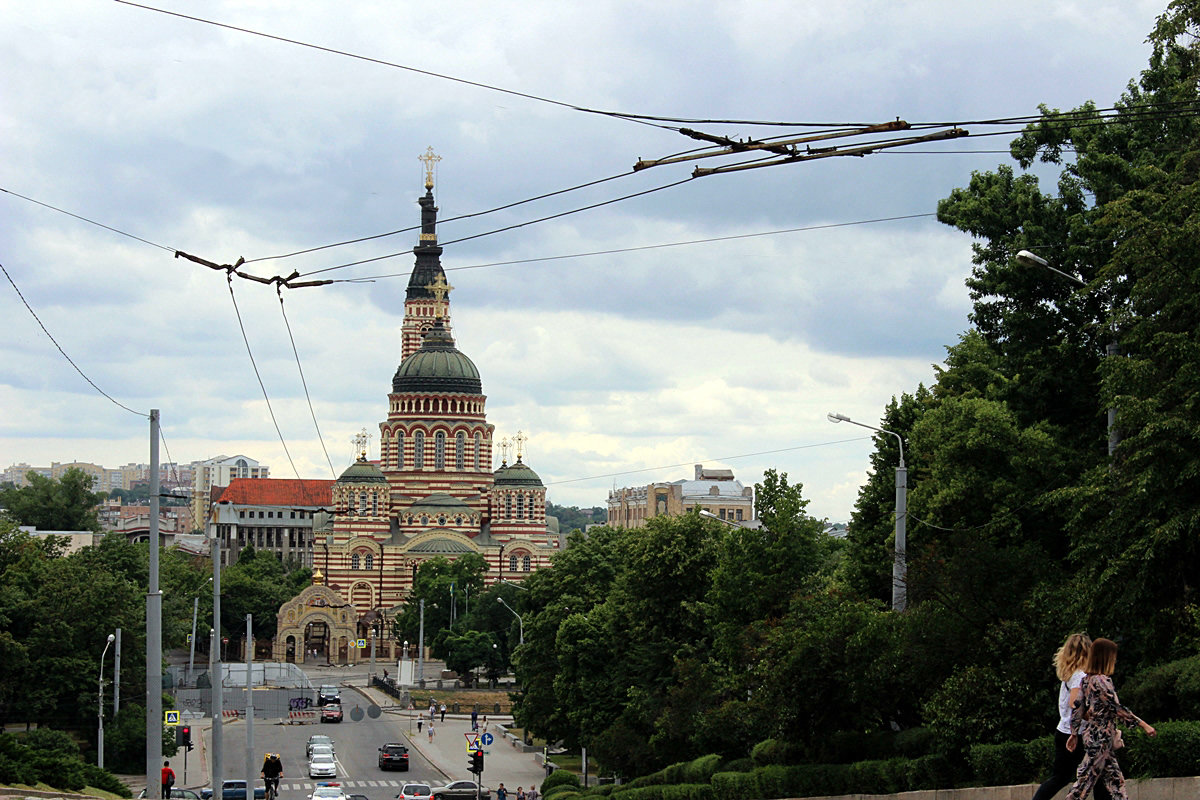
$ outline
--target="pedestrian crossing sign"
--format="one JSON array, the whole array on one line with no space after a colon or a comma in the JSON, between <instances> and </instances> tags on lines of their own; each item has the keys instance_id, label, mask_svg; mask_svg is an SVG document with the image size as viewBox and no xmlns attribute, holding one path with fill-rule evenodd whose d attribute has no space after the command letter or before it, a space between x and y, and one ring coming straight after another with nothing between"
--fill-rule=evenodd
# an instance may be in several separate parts
<instances>
[{"instance_id":1,"label":"pedestrian crossing sign","mask_svg":"<svg viewBox=\"0 0 1200 800\"><path fill-rule=\"evenodd\" d=\"M366 649L366 640L361 638L357 640L356 645L359 649Z\"/></svg>"},{"instance_id":2,"label":"pedestrian crossing sign","mask_svg":"<svg viewBox=\"0 0 1200 800\"><path fill-rule=\"evenodd\" d=\"M164 713L164 724L168 726L176 726L180 724L180 712L177 710L166 710Z\"/></svg>"},{"instance_id":3,"label":"pedestrian crossing sign","mask_svg":"<svg viewBox=\"0 0 1200 800\"><path fill-rule=\"evenodd\" d=\"M469 733L464 733L466 740L466 750L469 754L480 749L479 742L479 737L477 734Z\"/></svg>"}]
</instances>

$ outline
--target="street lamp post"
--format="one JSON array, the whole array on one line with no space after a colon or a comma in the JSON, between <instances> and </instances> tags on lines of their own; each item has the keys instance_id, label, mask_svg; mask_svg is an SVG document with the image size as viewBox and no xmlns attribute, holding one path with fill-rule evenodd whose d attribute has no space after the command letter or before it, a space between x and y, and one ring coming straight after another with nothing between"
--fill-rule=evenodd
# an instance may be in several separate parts
<instances>
[{"instance_id":1,"label":"street lamp post","mask_svg":"<svg viewBox=\"0 0 1200 800\"><path fill-rule=\"evenodd\" d=\"M97 764L102 770L104 767L104 743L103 708L104 704L103 679L103 670L104 662L109 646L113 643L116 638L114 634L109 634L101 657L98 684L98 737Z\"/></svg>"},{"instance_id":2,"label":"street lamp post","mask_svg":"<svg viewBox=\"0 0 1200 800\"><path fill-rule=\"evenodd\" d=\"M1016 256L1017 262L1025 266L1032 266L1046 269L1084 289L1089 288L1088 284L1078 276L1058 269L1053 266L1045 259L1027 250L1020 250ZM1105 349L1105 357L1111 357L1118 355L1119 349L1117 338L1112 295L1101 292L1108 304L1109 324L1111 338ZM1112 457L1120 440L1120 435L1116 425L1116 407L1110 406L1107 411L1108 457Z\"/></svg>"},{"instance_id":3,"label":"street lamp post","mask_svg":"<svg viewBox=\"0 0 1200 800\"><path fill-rule=\"evenodd\" d=\"M898 433L855 421L845 415L837 413L829 413L826 418L833 423L845 422L896 437L899 447L899 465L896 469L895 522L895 551L893 567L892 598L892 611L902 611L906 610L906 589L907 579L906 556L907 479L907 471L904 458L903 439Z\"/></svg>"},{"instance_id":4,"label":"street lamp post","mask_svg":"<svg viewBox=\"0 0 1200 800\"><path fill-rule=\"evenodd\" d=\"M497 597L498 602L516 616L519 624L519 644L523 645L524 642L523 637L523 620L520 615L507 604L502 597Z\"/></svg>"}]
</instances>

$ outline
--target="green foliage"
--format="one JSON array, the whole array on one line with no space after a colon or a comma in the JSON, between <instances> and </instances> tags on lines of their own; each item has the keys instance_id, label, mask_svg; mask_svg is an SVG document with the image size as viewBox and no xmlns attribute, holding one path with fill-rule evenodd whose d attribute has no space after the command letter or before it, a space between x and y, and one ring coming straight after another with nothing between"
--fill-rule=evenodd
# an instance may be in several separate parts
<instances>
[{"instance_id":1,"label":"green foliage","mask_svg":"<svg viewBox=\"0 0 1200 800\"><path fill-rule=\"evenodd\" d=\"M553 770L543 781L540 788L540 793L544 796L548 796L552 790L558 787L577 788L581 785L578 777L573 773L566 770Z\"/></svg>"},{"instance_id":2,"label":"green foliage","mask_svg":"<svg viewBox=\"0 0 1200 800\"><path fill-rule=\"evenodd\" d=\"M9 516L20 525L33 526L42 531L101 531L96 508L106 497L103 493L92 492L93 478L76 467L66 469L60 478L48 478L31 471L27 474L28 486L19 488L9 484L0 485L0 508L4 508Z\"/></svg>"},{"instance_id":3,"label":"green foliage","mask_svg":"<svg viewBox=\"0 0 1200 800\"><path fill-rule=\"evenodd\" d=\"M1192 776L1196 774L1196 755L1200 750L1200 721L1166 722L1154 726L1157 732L1156 738L1150 739L1139 732L1127 733L1124 737L1126 744L1121 760L1126 776L1135 778Z\"/></svg>"},{"instance_id":4,"label":"green foliage","mask_svg":"<svg viewBox=\"0 0 1200 800\"><path fill-rule=\"evenodd\" d=\"M1014 742L1006 742L1001 744L985 744L973 745L969 750L968 761L976 783L983 785L1007 785L1033 782L1037 782L1046 768L1047 761L1031 762L1028 756L1031 749L1024 743Z\"/></svg>"},{"instance_id":5,"label":"green foliage","mask_svg":"<svg viewBox=\"0 0 1200 800\"><path fill-rule=\"evenodd\" d=\"M577 530L581 531L586 530L588 525L605 523L607 516L607 510L602 507L594 507L583 509L573 506L567 507L559 506L547 501L546 506L546 515L556 517L559 522L559 530L563 533L569 533Z\"/></svg>"},{"instance_id":6,"label":"green foliage","mask_svg":"<svg viewBox=\"0 0 1200 800\"><path fill-rule=\"evenodd\" d=\"M1160 720L1184 719L1189 720L1200 719L1200 655L1160 664L1142 671L1124 684L1121 693L1122 700L1145 718Z\"/></svg>"},{"instance_id":7,"label":"green foliage","mask_svg":"<svg viewBox=\"0 0 1200 800\"><path fill-rule=\"evenodd\" d=\"M82 760L78 746L68 734L62 731L47 729L37 729L24 734L0 733L0 784L18 784L31 785L43 783L60 790L77 791L91 785L122 797L131 797L131 792L114 775Z\"/></svg>"}]
</instances>

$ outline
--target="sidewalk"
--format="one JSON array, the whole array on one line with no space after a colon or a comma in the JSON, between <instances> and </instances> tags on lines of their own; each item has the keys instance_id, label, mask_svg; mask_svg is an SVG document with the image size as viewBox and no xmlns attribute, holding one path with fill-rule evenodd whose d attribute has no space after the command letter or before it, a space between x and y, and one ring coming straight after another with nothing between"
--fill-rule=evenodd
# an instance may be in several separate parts
<instances>
[{"instance_id":1,"label":"sidewalk","mask_svg":"<svg viewBox=\"0 0 1200 800\"><path fill-rule=\"evenodd\" d=\"M470 733L470 716L447 714L444 723L435 720L435 737L431 744L425 728L418 736L416 729L416 716L420 711L401 711L395 718L404 725L404 734L411 748L418 750L448 781L474 779L468 768L469 759L465 734ZM483 784L494 791L501 782L513 796L517 787L540 786L546 775L539 752L525 752L502 733L499 723L511 722L511 718L490 716L488 729L495 741L485 748ZM395 700L377 689L362 687L354 688L382 707L393 705ZM411 734L408 723L411 719Z\"/></svg>"}]
</instances>

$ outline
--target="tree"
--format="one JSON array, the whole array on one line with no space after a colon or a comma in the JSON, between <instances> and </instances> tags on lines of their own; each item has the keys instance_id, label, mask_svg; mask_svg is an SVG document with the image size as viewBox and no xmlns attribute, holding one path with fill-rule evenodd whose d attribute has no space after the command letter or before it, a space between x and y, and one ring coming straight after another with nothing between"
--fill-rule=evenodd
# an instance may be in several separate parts
<instances>
[{"instance_id":1,"label":"tree","mask_svg":"<svg viewBox=\"0 0 1200 800\"><path fill-rule=\"evenodd\" d=\"M30 485L18 488L9 483L0 487L0 507L4 508L10 517L20 525L36 527L40 530L79 531L101 532L95 507L105 499L104 494L90 491L94 479L76 467L66 469L60 478L48 478L31 471L26 475Z\"/></svg>"}]
</instances>

